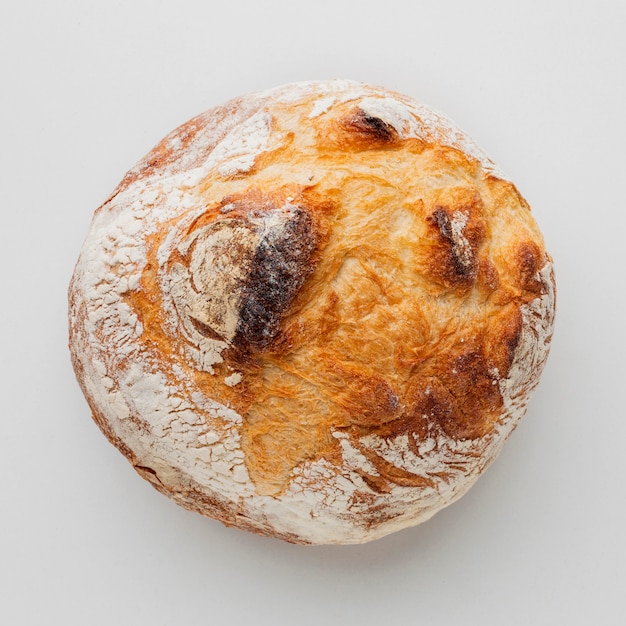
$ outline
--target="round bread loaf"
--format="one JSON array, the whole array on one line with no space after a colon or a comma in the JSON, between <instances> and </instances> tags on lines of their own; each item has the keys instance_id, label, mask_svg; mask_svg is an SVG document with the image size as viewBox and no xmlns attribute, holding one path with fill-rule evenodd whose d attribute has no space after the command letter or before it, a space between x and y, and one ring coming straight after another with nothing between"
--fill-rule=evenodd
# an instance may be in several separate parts
<instances>
[{"instance_id":1,"label":"round bread loaf","mask_svg":"<svg viewBox=\"0 0 626 626\"><path fill-rule=\"evenodd\" d=\"M420 523L461 496L494 459L523 413L547 357L554 319L554 284L552 263L526 201L470 138L439 114L397 93L348 80L294 84L238 98L196 117L170 134L128 173L111 196L96 212L70 286L70 346L75 371L99 427L145 479L183 506L240 528L298 543L359 543Z\"/></svg>"}]
</instances>

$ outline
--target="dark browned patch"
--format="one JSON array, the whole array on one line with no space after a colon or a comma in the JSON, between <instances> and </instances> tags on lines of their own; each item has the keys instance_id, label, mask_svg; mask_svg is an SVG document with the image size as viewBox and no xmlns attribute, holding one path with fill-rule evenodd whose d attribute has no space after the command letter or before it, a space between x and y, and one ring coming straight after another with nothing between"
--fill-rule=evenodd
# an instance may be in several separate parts
<instances>
[{"instance_id":1,"label":"dark browned patch","mask_svg":"<svg viewBox=\"0 0 626 626\"><path fill-rule=\"evenodd\" d=\"M288 313L295 297L315 266L314 254L321 243L324 230L310 211L299 203L292 203L292 198L284 198L282 193L271 195L252 189L245 193L224 197L220 203L209 208L191 224L187 232L190 237L202 228L212 233L224 228L222 250L217 258L217 273L226 273L230 267L234 272L228 294L218 289L203 293L195 276L190 274L188 287L195 299L205 298L210 315L205 319L185 314L196 331L210 339L226 341L231 345L230 356L240 364L254 357L254 353L266 350L278 336L281 322ZM192 256L198 245L199 238L193 240L184 255L175 249L169 261L190 267ZM238 315L234 337L226 337L221 330L225 313ZM221 298L230 298L230 303L221 304ZM209 266L205 271L213 271Z\"/></svg>"},{"instance_id":2,"label":"dark browned patch","mask_svg":"<svg viewBox=\"0 0 626 626\"><path fill-rule=\"evenodd\" d=\"M518 277L520 285L523 289L537 295L543 291L543 285L538 273L544 261L541 251L536 243L529 241L523 243L518 246L515 257L518 264Z\"/></svg>"},{"instance_id":3,"label":"dark browned patch","mask_svg":"<svg viewBox=\"0 0 626 626\"><path fill-rule=\"evenodd\" d=\"M399 417L376 429L377 434L386 439L392 439L400 435L408 435L410 449L419 456L419 442L431 436L443 433L456 440L478 438L484 436L492 427L494 417L501 408L502 402L498 381L500 376L506 375L517 339L514 324L506 334L503 329L497 333L501 339L489 355L482 345L483 341L450 346L447 353L422 365L412 388L405 397L405 410Z\"/></svg>"},{"instance_id":4,"label":"dark browned patch","mask_svg":"<svg viewBox=\"0 0 626 626\"><path fill-rule=\"evenodd\" d=\"M429 425L438 424L446 431L443 425L455 422L457 413L454 398L450 392L441 382L437 377L428 377L416 388L413 400L413 421L425 420Z\"/></svg>"},{"instance_id":5,"label":"dark browned patch","mask_svg":"<svg viewBox=\"0 0 626 626\"><path fill-rule=\"evenodd\" d=\"M427 247L428 258L426 262L430 268L432 277L436 279L448 287L465 289L475 284L477 280L480 263L478 257L478 250L485 237L485 228L482 220L477 217L477 210L471 205L452 208L437 205L426 221L432 225L435 244Z\"/></svg>"},{"instance_id":6,"label":"dark browned patch","mask_svg":"<svg viewBox=\"0 0 626 626\"><path fill-rule=\"evenodd\" d=\"M457 352L451 354L445 368L441 369L440 384L432 388L440 407L432 413L435 421L447 435L456 439L479 438L491 429L493 416L500 409L502 402L496 372L491 361L487 359L482 348L471 347L466 350L461 349Z\"/></svg>"},{"instance_id":7,"label":"dark browned patch","mask_svg":"<svg viewBox=\"0 0 626 626\"><path fill-rule=\"evenodd\" d=\"M278 333L280 322L287 312L292 301L312 270L311 257L317 246L317 239L312 219L308 212L299 207L289 207L287 211L282 211L280 223L275 227L271 224L266 228L256 249L250 273L242 288L242 302L236 334L233 343L236 347L251 347L258 350L265 350ZM269 216L258 215L262 219Z\"/></svg>"},{"instance_id":8,"label":"dark browned patch","mask_svg":"<svg viewBox=\"0 0 626 626\"><path fill-rule=\"evenodd\" d=\"M499 374L502 378L507 376L511 367L522 330L523 323L521 314L517 305L510 305L498 318L494 318L492 322L494 330L486 345L490 358L498 368Z\"/></svg>"},{"instance_id":9,"label":"dark browned patch","mask_svg":"<svg viewBox=\"0 0 626 626\"><path fill-rule=\"evenodd\" d=\"M376 116L369 115L360 109L357 109L348 116L341 120L341 126L348 131L351 141L363 144L363 147L380 147L387 144L392 144L398 141L399 137L398 132L392 126Z\"/></svg>"},{"instance_id":10,"label":"dark browned patch","mask_svg":"<svg viewBox=\"0 0 626 626\"><path fill-rule=\"evenodd\" d=\"M450 244L451 264L455 274L460 280L465 281L470 280L475 278L477 273L477 265L472 247L464 233L455 231L453 227L451 218L447 211L441 207L437 207L431 216L431 220L435 222L443 239Z\"/></svg>"}]
</instances>

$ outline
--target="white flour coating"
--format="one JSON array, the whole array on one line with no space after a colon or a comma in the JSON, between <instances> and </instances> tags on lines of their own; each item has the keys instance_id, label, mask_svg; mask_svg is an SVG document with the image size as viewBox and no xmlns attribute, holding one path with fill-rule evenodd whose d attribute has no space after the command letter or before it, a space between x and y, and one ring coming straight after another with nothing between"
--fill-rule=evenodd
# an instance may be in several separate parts
<instances>
[{"instance_id":1,"label":"white flour coating","mask_svg":"<svg viewBox=\"0 0 626 626\"><path fill-rule=\"evenodd\" d=\"M226 377L224 381L227 386L233 387L239 384L243 379L243 375L240 372L236 372Z\"/></svg>"},{"instance_id":2,"label":"white flour coating","mask_svg":"<svg viewBox=\"0 0 626 626\"><path fill-rule=\"evenodd\" d=\"M552 263L546 263L535 278L542 284L545 295L521 307L522 321L522 329L516 350L515 357L511 366L507 379L499 381L499 387L504 403L506 413L517 419L523 415L530 394L538 382L537 372L543 369L548 356L554 321L555 301L555 294L553 268Z\"/></svg>"},{"instance_id":3,"label":"white flour coating","mask_svg":"<svg viewBox=\"0 0 626 626\"><path fill-rule=\"evenodd\" d=\"M270 96L274 93L282 101L290 101L285 92L289 92L294 101L307 95L307 92L316 92L325 95L316 104L314 110L320 114L327 111L329 107L323 110L332 94L335 94L339 102L347 102L362 99L358 106L367 114L378 117L395 129L401 138L414 137L429 142L437 142L459 150L478 161L486 172L503 180L510 180L506 176L471 138L455 124L442 114L428 107L403 96L394 97L380 94L379 90L355 81L339 80L326 82L321 88L319 83L297 83L288 89L282 88L260 94Z\"/></svg>"},{"instance_id":4,"label":"white flour coating","mask_svg":"<svg viewBox=\"0 0 626 626\"><path fill-rule=\"evenodd\" d=\"M369 474L378 475L378 471L374 465L357 449L351 443L348 435L340 431L333 432L333 437L338 440L341 447L344 463L344 467L350 470L363 470Z\"/></svg>"},{"instance_id":5,"label":"white flour coating","mask_svg":"<svg viewBox=\"0 0 626 626\"><path fill-rule=\"evenodd\" d=\"M359 102L359 109L369 116L377 118L393 128L401 139L409 137L419 137L419 126L413 114L409 111L405 105L390 97L368 97Z\"/></svg>"},{"instance_id":6,"label":"white flour coating","mask_svg":"<svg viewBox=\"0 0 626 626\"><path fill-rule=\"evenodd\" d=\"M337 103L356 101L360 109L392 126L402 138L414 137L458 148L479 161L487 173L501 176L475 143L445 118L416 103L349 80L324 83L301 83L242 98L237 112L199 131L177 160L123 188L98 210L81 254L71 288L72 351L88 398L110 430L131 452L137 465L152 470L145 477L166 487L175 498L180 484L218 494L252 520L263 518L267 527L315 543L362 542L425 519L460 496L493 458L521 416L547 354L553 319L554 295L550 264L539 274L548 294L522 308L523 328L508 379L497 380L506 410L495 432L485 437L483 459L467 453L472 444L443 437L410 443L406 434L387 441L373 434L360 438L358 446L403 469L429 480L422 488L392 485L389 495L370 492L372 503L357 499L358 492L369 492L361 473L377 475L376 468L343 432L333 433L341 448L344 466L336 468L323 458L294 468L291 482L279 497L259 496L247 472L239 432L243 416L211 399L187 380L185 371L175 364L165 377L154 352L138 343L145 329L126 297L141 288L141 276L148 262L146 240L166 223L174 224L158 250L157 259L167 333L183 333L197 352L196 367L210 372L234 331L236 302L227 298L211 309L206 299L189 297L188 288L192 281L205 295L219 289L228 292L232 275L225 271L216 279L221 257L214 252L226 248L218 230L200 229L193 233L193 242L184 236L193 220L205 211L205 200L198 195L196 185L213 172L226 178L251 171L260 155L280 145L282 137L272 131L271 102L296 102L319 95L307 117L321 116ZM450 221L456 248L466 255L470 245L463 233L468 216L457 212ZM367 529L358 525L358 515L378 506L388 513L389 521ZM226 341L199 336L193 323L178 325L181 318L218 326ZM195 246L190 265L168 262L173 250L186 254ZM232 388L242 382L242 374L234 371L223 381ZM166 141L171 150L181 149L182 140L173 133ZM132 172L142 172L143 163Z\"/></svg>"},{"instance_id":7,"label":"white flour coating","mask_svg":"<svg viewBox=\"0 0 626 626\"><path fill-rule=\"evenodd\" d=\"M468 215L460 211L455 211L450 221L451 241L455 256L465 269L471 268L473 264L473 252L470 244L464 235L463 231L468 221Z\"/></svg>"},{"instance_id":8,"label":"white flour coating","mask_svg":"<svg viewBox=\"0 0 626 626\"><path fill-rule=\"evenodd\" d=\"M321 98L335 96L339 102L345 102L365 96L380 90L356 81L340 79L320 82L314 81L303 81L277 87L256 93L251 95L262 100L269 100L281 103L295 103L309 98L314 95Z\"/></svg>"},{"instance_id":9,"label":"white flour coating","mask_svg":"<svg viewBox=\"0 0 626 626\"><path fill-rule=\"evenodd\" d=\"M419 103L403 98L399 100L395 98L375 96L363 99L359 104L359 108L369 115L377 117L394 128L402 139L413 137L429 142L437 142L457 149L480 162L485 171L504 180L509 180L474 141L451 121L441 114Z\"/></svg>"},{"instance_id":10,"label":"white flour coating","mask_svg":"<svg viewBox=\"0 0 626 626\"><path fill-rule=\"evenodd\" d=\"M444 115L417 102L407 99L402 101L412 113L417 116L421 128L417 136L432 142L437 142L457 149L478 161L486 172L503 180L510 180L493 162L476 143L476 142Z\"/></svg>"},{"instance_id":11,"label":"white flour coating","mask_svg":"<svg viewBox=\"0 0 626 626\"><path fill-rule=\"evenodd\" d=\"M201 370L213 373L213 365L223 362L221 353L235 336L241 303L241 286L247 275L260 236L249 228L231 220L226 220L195 231L179 248L185 254L192 245L189 266L174 262L169 273L165 274L164 294L171 297L178 316L174 324L180 328L189 341L189 351ZM221 339L206 336L202 328L211 328Z\"/></svg>"},{"instance_id":12,"label":"white flour coating","mask_svg":"<svg viewBox=\"0 0 626 626\"><path fill-rule=\"evenodd\" d=\"M221 176L249 170L266 146L270 134L271 118L266 112L260 112L229 132L205 161L200 166L164 177L153 176L137 181L116 194L96 212L76 269L71 290L74 300L69 320L74 329L74 354L82 370L85 390L114 434L131 449L139 465L153 467L161 480L187 474L209 488L232 493L235 499L254 488L245 470L238 431L232 425L241 423L241 416L197 391L188 394L183 372L172 370L181 382L174 388L159 371L155 356L137 344L144 327L124 299L124 295L137 289L147 262L146 238L159 230L161 224L191 213L201 214L205 209L202 198L198 198L194 186L218 166ZM228 344L203 337L199 350L204 370L220 360L220 351ZM196 272L203 261L197 260L193 268ZM176 146L176 138L170 138L169 146ZM227 333L233 331L226 320ZM129 367L121 365L127 359Z\"/></svg>"},{"instance_id":13,"label":"white flour coating","mask_svg":"<svg viewBox=\"0 0 626 626\"><path fill-rule=\"evenodd\" d=\"M72 289L77 295L72 324L78 324L77 315L84 306L84 315L77 329L77 339L89 347L80 361L84 372L84 383L89 395L119 438L132 445L139 465L149 465L145 459L167 459L180 468L193 468L208 485L215 481L214 471L221 475L220 464L216 469L205 463L198 464L198 454L190 444L198 439L198 429L208 432L206 413L221 427L242 421L240 416L233 418L232 411L207 398L189 397L180 389L169 384L159 369L152 354L136 345L144 327L121 297L129 291L136 289L146 262L146 249L139 231L153 232L158 221L173 218L178 207L171 207L166 196L140 182L115 197L96 214L91 231L78 264ZM242 454L235 452L232 456L232 465L242 464ZM136 435L137 424L133 416L139 416L141 436ZM128 360L128 367L121 367L121 360Z\"/></svg>"},{"instance_id":14,"label":"white flour coating","mask_svg":"<svg viewBox=\"0 0 626 626\"><path fill-rule=\"evenodd\" d=\"M266 111L260 111L236 128L219 143L211 154L210 163L216 165L221 176L229 176L239 173L247 172L253 167L256 157L266 150L271 131L271 117Z\"/></svg>"},{"instance_id":15,"label":"white flour coating","mask_svg":"<svg viewBox=\"0 0 626 626\"><path fill-rule=\"evenodd\" d=\"M336 96L330 96L328 97L322 98L316 101L313 108L311 112L308 116L309 119L312 119L326 113L336 100Z\"/></svg>"}]
</instances>

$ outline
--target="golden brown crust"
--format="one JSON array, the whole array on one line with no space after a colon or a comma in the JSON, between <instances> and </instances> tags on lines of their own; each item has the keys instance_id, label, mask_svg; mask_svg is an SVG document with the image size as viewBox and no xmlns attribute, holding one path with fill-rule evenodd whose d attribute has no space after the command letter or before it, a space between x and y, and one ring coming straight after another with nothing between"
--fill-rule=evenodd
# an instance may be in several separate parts
<instances>
[{"instance_id":1,"label":"golden brown crust","mask_svg":"<svg viewBox=\"0 0 626 626\"><path fill-rule=\"evenodd\" d=\"M109 292L107 304L98 293L108 276L125 274L113 251L103 263L85 251L70 289L73 362L97 423L143 477L187 507L235 525L295 541L359 541L423 519L462 493L491 460L516 422L547 356L554 304L550 260L528 207L513 185L494 174L487 159L470 152L470 141L406 98L367 86L350 97L337 86L297 90L239 99L200 116L173 132L127 175L95 221L93 239L139 242L128 260L134 287ZM164 411L137 396L138 367L170 390ZM324 522L276 521L282 502ZM521 354L535 372L518 383ZM140 230L122 220L142 206ZM178 413L194 415L180 431ZM231 464L228 485L218 464ZM185 176L201 171L193 185ZM350 530L325 530L333 524Z\"/></svg>"}]
</instances>

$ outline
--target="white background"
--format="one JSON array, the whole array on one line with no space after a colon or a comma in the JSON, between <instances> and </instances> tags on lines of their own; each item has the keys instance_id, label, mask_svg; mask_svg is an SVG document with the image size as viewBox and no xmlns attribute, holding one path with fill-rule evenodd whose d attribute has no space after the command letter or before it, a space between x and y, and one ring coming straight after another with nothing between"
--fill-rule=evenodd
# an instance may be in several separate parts
<instances>
[{"instance_id":1,"label":"white background","mask_svg":"<svg viewBox=\"0 0 626 626\"><path fill-rule=\"evenodd\" d=\"M623 624L626 583L626 455L625 364L626 4L623 0L427 1L197 1L2 1L0 14L1 323L2 414L0 418L0 622L7 625L384 624ZM423 525L363 546L306 548L248 534L182 510L144 483L94 426L73 375L66 346L66 288L94 209L104 200L128 169L170 130L197 113L237 95L291 81L337 77L361 80L399 90L445 112L481 144L529 200L557 265L558 317L551 357L527 415L498 460L462 500Z\"/></svg>"}]
</instances>

